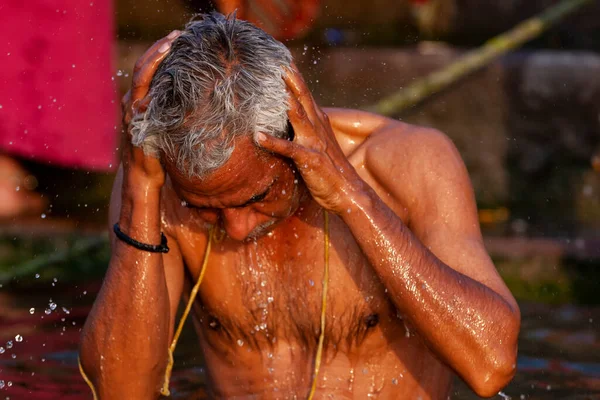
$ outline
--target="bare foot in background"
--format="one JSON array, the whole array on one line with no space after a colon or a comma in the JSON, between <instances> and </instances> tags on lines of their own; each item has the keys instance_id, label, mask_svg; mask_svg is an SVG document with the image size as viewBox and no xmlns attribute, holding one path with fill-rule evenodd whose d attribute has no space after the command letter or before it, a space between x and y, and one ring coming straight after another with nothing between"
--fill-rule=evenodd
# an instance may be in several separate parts
<instances>
[{"instance_id":1,"label":"bare foot in background","mask_svg":"<svg viewBox=\"0 0 600 400\"><path fill-rule=\"evenodd\" d=\"M39 194L34 191L37 186L37 179L26 171L17 161L10 157L5 155L0 155L0 220L8 219L26 215L38 214L42 212L46 206L46 203Z\"/></svg>"}]
</instances>

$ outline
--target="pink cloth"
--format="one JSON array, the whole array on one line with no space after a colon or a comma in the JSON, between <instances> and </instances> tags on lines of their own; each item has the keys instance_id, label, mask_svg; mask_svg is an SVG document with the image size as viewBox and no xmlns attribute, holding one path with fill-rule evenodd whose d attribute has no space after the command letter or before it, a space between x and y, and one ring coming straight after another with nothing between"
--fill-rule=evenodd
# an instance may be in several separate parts
<instances>
[{"instance_id":1,"label":"pink cloth","mask_svg":"<svg viewBox=\"0 0 600 400\"><path fill-rule=\"evenodd\" d=\"M115 167L117 136L116 132L118 103L112 73L112 53L113 35L112 2L108 0L1 0L0 5L0 35L3 44L0 49L0 151L41 162L68 167L98 170L109 170Z\"/></svg>"}]
</instances>

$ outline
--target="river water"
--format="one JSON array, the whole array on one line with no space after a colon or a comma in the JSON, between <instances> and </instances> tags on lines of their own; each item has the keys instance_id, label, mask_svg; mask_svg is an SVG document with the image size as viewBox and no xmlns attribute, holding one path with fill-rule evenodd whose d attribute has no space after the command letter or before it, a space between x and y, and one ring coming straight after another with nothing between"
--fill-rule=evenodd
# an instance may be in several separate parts
<instances>
[{"instance_id":1,"label":"river water","mask_svg":"<svg viewBox=\"0 0 600 400\"><path fill-rule=\"evenodd\" d=\"M83 284L52 282L40 283L39 287L16 290L0 287L0 400L55 399L67 400L92 399L88 389L80 377L77 367L77 346L80 330L100 285L98 280ZM523 318L517 376L509 386L495 398L530 399L600 399L600 307L588 307L567 305L557 306L529 303L521 304ZM201 357L195 344L193 332L189 328L184 335L176 353L176 365L171 386L174 399L204 399L204 373ZM451 399L478 399L458 378Z\"/></svg>"}]
</instances>

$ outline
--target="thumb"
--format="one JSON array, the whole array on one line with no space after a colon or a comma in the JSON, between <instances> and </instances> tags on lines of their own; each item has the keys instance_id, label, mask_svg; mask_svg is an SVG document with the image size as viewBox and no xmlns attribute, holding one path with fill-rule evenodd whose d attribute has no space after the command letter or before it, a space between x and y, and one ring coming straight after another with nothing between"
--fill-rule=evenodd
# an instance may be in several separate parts
<instances>
[{"instance_id":1,"label":"thumb","mask_svg":"<svg viewBox=\"0 0 600 400\"><path fill-rule=\"evenodd\" d=\"M266 134L262 132L257 132L254 136L255 142L261 147L272 152L295 160L295 159L299 154L302 148L297 144L286 139L282 139Z\"/></svg>"}]
</instances>

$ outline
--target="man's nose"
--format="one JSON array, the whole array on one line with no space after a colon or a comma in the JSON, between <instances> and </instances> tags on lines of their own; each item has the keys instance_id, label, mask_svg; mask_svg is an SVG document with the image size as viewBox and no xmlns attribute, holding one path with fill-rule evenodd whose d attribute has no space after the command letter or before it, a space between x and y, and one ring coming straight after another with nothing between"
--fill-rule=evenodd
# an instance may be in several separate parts
<instances>
[{"instance_id":1,"label":"man's nose","mask_svg":"<svg viewBox=\"0 0 600 400\"><path fill-rule=\"evenodd\" d=\"M222 212L223 226L229 237L235 240L243 240L247 237L257 224L256 214L252 212L252 210L245 208L239 209L232 208L228 209L223 209Z\"/></svg>"}]
</instances>

